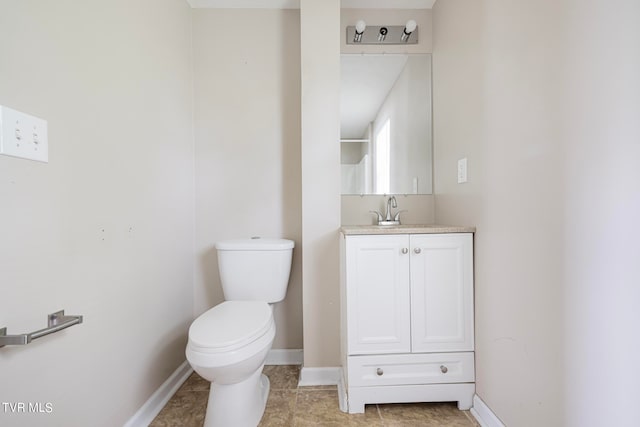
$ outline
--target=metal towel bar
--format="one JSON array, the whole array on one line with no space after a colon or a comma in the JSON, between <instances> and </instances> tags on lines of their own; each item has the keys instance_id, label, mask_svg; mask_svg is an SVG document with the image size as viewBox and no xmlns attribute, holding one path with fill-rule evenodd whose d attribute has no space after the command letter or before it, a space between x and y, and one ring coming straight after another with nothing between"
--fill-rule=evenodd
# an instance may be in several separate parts
<instances>
[{"instance_id":1,"label":"metal towel bar","mask_svg":"<svg viewBox=\"0 0 640 427\"><path fill-rule=\"evenodd\" d=\"M31 333L15 335L7 335L6 331L7 327L0 328L0 348L6 345L25 345L30 343L31 341L67 328L74 325L82 323L83 319L83 316L71 315L65 315L63 310L56 312L48 315L48 327Z\"/></svg>"}]
</instances>

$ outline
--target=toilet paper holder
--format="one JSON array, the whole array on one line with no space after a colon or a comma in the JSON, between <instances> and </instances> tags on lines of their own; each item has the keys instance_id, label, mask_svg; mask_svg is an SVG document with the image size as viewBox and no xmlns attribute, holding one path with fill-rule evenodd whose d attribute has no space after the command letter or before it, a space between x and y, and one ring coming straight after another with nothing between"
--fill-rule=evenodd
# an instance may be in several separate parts
<instances>
[{"instance_id":1,"label":"toilet paper holder","mask_svg":"<svg viewBox=\"0 0 640 427\"><path fill-rule=\"evenodd\" d=\"M63 310L59 311L48 315L48 324L47 328L42 329L29 333L14 335L7 335L7 327L0 328L0 348L9 345L24 345L28 344L34 340L53 333L60 331L69 327L83 322L83 316L79 315L65 315Z\"/></svg>"}]
</instances>

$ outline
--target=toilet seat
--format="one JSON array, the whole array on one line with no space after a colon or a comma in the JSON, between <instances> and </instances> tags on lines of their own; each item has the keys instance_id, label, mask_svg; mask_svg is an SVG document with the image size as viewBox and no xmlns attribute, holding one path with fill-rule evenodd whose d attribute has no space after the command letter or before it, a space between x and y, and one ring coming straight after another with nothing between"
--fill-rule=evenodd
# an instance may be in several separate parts
<instances>
[{"instance_id":1,"label":"toilet seat","mask_svg":"<svg viewBox=\"0 0 640 427\"><path fill-rule=\"evenodd\" d=\"M243 347L265 335L274 325L272 310L266 302L260 301L225 301L204 313L193 322L189 329L189 344L192 350L201 353L219 353L233 351Z\"/></svg>"}]
</instances>

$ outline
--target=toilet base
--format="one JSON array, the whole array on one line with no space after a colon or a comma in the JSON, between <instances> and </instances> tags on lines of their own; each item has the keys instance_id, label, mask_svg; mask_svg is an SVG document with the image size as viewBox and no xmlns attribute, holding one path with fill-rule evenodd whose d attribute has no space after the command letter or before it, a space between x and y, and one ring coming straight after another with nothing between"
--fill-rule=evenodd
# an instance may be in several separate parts
<instances>
[{"instance_id":1,"label":"toilet base","mask_svg":"<svg viewBox=\"0 0 640 427\"><path fill-rule=\"evenodd\" d=\"M257 427L264 413L269 393L270 385L269 379L262 373L262 366L257 371L244 381L233 384L218 384L214 381L211 385L206 414L203 427Z\"/></svg>"}]
</instances>

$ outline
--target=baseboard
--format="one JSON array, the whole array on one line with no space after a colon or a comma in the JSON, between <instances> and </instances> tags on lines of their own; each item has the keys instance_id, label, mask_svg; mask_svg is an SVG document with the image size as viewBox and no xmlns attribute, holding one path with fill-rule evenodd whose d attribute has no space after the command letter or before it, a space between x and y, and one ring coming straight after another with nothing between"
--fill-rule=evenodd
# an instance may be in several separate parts
<instances>
[{"instance_id":1,"label":"baseboard","mask_svg":"<svg viewBox=\"0 0 640 427\"><path fill-rule=\"evenodd\" d=\"M271 349L268 354L264 365L303 365L303 349Z\"/></svg>"},{"instance_id":2,"label":"baseboard","mask_svg":"<svg viewBox=\"0 0 640 427\"><path fill-rule=\"evenodd\" d=\"M315 368L303 367L300 375L299 386L335 385L337 385L340 377L341 367L325 367Z\"/></svg>"},{"instance_id":3,"label":"baseboard","mask_svg":"<svg viewBox=\"0 0 640 427\"><path fill-rule=\"evenodd\" d=\"M186 359L171 375L150 397L134 415L125 423L124 427L147 427L158 414L178 389L187 379L193 371Z\"/></svg>"},{"instance_id":4,"label":"baseboard","mask_svg":"<svg viewBox=\"0 0 640 427\"><path fill-rule=\"evenodd\" d=\"M473 406L470 411L474 417L482 427L506 427L486 404L475 394L473 400Z\"/></svg>"}]
</instances>

